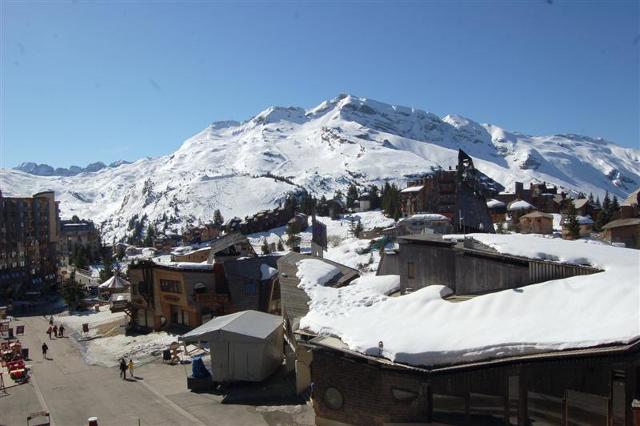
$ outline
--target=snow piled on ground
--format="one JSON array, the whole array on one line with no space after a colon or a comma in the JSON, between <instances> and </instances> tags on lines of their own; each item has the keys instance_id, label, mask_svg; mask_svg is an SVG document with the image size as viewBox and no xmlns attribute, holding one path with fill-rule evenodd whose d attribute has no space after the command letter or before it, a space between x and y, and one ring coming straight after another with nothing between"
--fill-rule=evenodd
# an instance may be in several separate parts
<instances>
[{"instance_id":1,"label":"snow piled on ground","mask_svg":"<svg viewBox=\"0 0 640 426\"><path fill-rule=\"evenodd\" d=\"M640 283L638 279L639 251L592 243L588 240L569 241L532 235L511 234L507 235L473 234L473 238L503 253L540 259L590 265L603 269L600 273L566 278L484 295L458 303L443 300L443 294L449 291L446 287L433 285L403 296L388 298L370 306L348 309L350 303L340 300L345 296L336 289L329 295L321 291L313 295L309 314L300 321L302 326L316 333L336 335L353 350L370 354L378 354L378 342L384 342L383 356L397 362L420 366L470 362L490 358L630 342L640 337ZM341 315L333 315L325 307L332 304L342 307Z\"/></svg>"},{"instance_id":2,"label":"snow piled on ground","mask_svg":"<svg viewBox=\"0 0 640 426\"><path fill-rule=\"evenodd\" d=\"M87 342L84 351L84 355L85 359L88 364L110 367L116 366L121 358L131 359L138 365L148 363L160 356L163 349L167 349L172 342L177 342L177 336L171 335L165 332L155 332L144 335L132 336L126 336L123 334L91 340Z\"/></svg>"},{"instance_id":3,"label":"snow piled on ground","mask_svg":"<svg viewBox=\"0 0 640 426\"><path fill-rule=\"evenodd\" d=\"M116 365L121 357L133 360L135 364L143 364L151 361L161 354L162 349L166 349L170 343L177 341L177 336L171 335L165 332L153 332L145 335L131 336L126 336L124 332L127 321L127 315L122 312L112 313L108 306L101 306L100 312L88 311L74 312L64 315L54 315L54 323L58 325L63 324L67 330L65 334L77 341L81 348L85 361L89 364L111 367ZM89 331L85 336L82 332L82 326L85 322L89 325Z\"/></svg>"}]
</instances>

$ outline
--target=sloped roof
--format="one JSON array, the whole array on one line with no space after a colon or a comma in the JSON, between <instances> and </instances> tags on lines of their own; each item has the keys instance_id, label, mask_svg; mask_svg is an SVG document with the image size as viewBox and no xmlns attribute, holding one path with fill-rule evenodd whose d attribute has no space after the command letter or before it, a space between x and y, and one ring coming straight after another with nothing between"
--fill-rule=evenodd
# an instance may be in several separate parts
<instances>
[{"instance_id":1,"label":"sloped roof","mask_svg":"<svg viewBox=\"0 0 640 426\"><path fill-rule=\"evenodd\" d=\"M640 225L640 218L629 218L625 219L618 219L610 222L605 225L604 225L602 229L608 229L629 226Z\"/></svg>"},{"instance_id":2,"label":"sloped roof","mask_svg":"<svg viewBox=\"0 0 640 426\"><path fill-rule=\"evenodd\" d=\"M259 339L265 339L275 330L282 326L283 320L281 316L274 315L252 310L247 310L228 315L218 317L211 320L183 335L179 339L186 342L191 342L205 339L214 333L219 332L224 332L237 334L251 337Z\"/></svg>"},{"instance_id":3,"label":"sloped roof","mask_svg":"<svg viewBox=\"0 0 640 426\"><path fill-rule=\"evenodd\" d=\"M589 199L587 198L583 198L579 199L575 199L574 198L573 203L576 209L582 208L588 204L589 204Z\"/></svg>"},{"instance_id":4,"label":"sloped roof","mask_svg":"<svg viewBox=\"0 0 640 426\"><path fill-rule=\"evenodd\" d=\"M521 215L520 219L525 218L545 218L551 220L553 220L553 215L537 211L535 211L522 216Z\"/></svg>"}]
</instances>

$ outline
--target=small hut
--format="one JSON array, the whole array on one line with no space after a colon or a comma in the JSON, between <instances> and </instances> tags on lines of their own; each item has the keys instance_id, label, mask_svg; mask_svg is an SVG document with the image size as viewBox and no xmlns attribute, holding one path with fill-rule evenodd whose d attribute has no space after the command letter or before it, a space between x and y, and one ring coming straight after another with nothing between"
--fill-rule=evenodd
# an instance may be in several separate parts
<instances>
[{"instance_id":1,"label":"small hut","mask_svg":"<svg viewBox=\"0 0 640 426\"><path fill-rule=\"evenodd\" d=\"M208 342L211 354L213 382L232 382L239 381L260 382L267 378L276 371L282 363L283 357L283 317L252 310L248 310L215 318L179 338L185 343Z\"/></svg>"},{"instance_id":2,"label":"small hut","mask_svg":"<svg viewBox=\"0 0 640 426\"><path fill-rule=\"evenodd\" d=\"M536 211L533 212L523 215L519 217L520 232L524 234L528 233L543 234L553 234L553 215Z\"/></svg>"}]
</instances>

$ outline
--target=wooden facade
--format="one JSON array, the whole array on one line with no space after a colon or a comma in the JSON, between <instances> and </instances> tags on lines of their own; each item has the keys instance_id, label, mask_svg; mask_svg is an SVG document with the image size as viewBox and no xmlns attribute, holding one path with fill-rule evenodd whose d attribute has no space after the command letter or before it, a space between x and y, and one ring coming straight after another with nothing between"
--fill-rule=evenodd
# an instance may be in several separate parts
<instances>
[{"instance_id":1,"label":"wooden facade","mask_svg":"<svg viewBox=\"0 0 640 426\"><path fill-rule=\"evenodd\" d=\"M462 243L445 240L439 235L417 235L398 238L400 252L388 260L398 264L386 269L399 271L401 288L403 292L414 290L430 285L443 285L452 289L456 295L479 294L525 286L531 284L577 275L597 273L598 269L585 266L564 264L555 262L543 261L501 254L469 239ZM386 262L386 254L381 262Z\"/></svg>"},{"instance_id":2,"label":"wooden facade","mask_svg":"<svg viewBox=\"0 0 640 426\"><path fill-rule=\"evenodd\" d=\"M401 423L480 426L507 425L519 426L548 425L633 426L632 400L640 396L640 345L637 341L631 344L528 355L449 366L419 368L397 364L389 361L315 343L315 339L308 344L312 347L311 378L314 384L313 400L317 424L346 425L377 425Z\"/></svg>"}]
</instances>

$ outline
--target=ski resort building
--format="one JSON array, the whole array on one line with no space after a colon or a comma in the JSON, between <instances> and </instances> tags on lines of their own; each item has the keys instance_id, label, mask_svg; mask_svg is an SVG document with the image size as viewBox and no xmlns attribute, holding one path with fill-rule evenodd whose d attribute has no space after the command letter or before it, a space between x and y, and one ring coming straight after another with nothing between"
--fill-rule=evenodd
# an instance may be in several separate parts
<instances>
[{"instance_id":1,"label":"ski resort building","mask_svg":"<svg viewBox=\"0 0 640 426\"><path fill-rule=\"evenodd\" d=\"M474 168L472 159L464 151L459 150L457 170L438 170L424 177L409 182L407 187L400 192L402 214L406 217L421 213L436 213L448 217L456 230L474 231L494 233L490 215L485 200L504 188Z\"/></svg>"},{"instance_id":2,"label":"ski resort building","mask_svg":"<svg viewBox=\"0 0 640 426\"><path fill-rule=\"evenodd\" d=\"M59 255L68 257L73 255L74 250L81 249L85 250L91 259L98 259L100 252L100 235L93 222L85 220L65 220L61 221L60 237L59 242Z\"/></svg>"},{"instance_id":3,"label":"ski resort building","mask_svg":"<svg viewBox=\"0 0 640 426\"><path fill-rule=\"evenodd\" d=\"M399 253L413 245L419 246L405 266L415 261L414 276L430 286L415 285L414 290L395 297L373 282L360 282L335 290L325 288L326 274L309 271L299 280L309 299L309 313L300 320L304 341L299 341L300 351L306 350L313 385L313 401L317 424L346 425L428 424L449 425L547 425L634 426L634 400L640 400L640 286L637 280L638 251L604 245L522 234L500 235L474 234L457 243L461 237L449 237L450 242L430 240L425 236L404 237ZM476 297L449 296L461 288L479 289L477 285L494 281L506 284ZM405 290L407 275L401 271L400 287ZM455 280L444 275L453 271L460 274ZM512 286L520 278L522 285Z\"/></svg>"},{"instance_id":4,"label":"ski resort building","mask_svg":"<svg viewBox=\"0 0 640 426\"><path fill-rule=\"evenodd\" d=\"M277 256L257 256L246 237L240 234L228 234L216 240L207 248L208 256L203 262L156 262L149 260L135 262L129 266L129 279L131 283L132 319L135 326L157 330L164 329L168 327L189 328L195 327L214 316L224 315L247 309L279 313L280 308L278 282L276 267Z\"/></svg>"},{"instance_id":5,"label":"ski resort building","mask_svg":"<svg viewBox=\"0 0 640 426\"><path fill-rule=\"evenodd\" d=\"M60 239L60 233L59 202L55 200L54 192L50 191L37 193L31 197L4 197L0 190L0 299L19 296L29 291L38 292L58 282L58 246Z\"/></svg>"}]
</instances>

